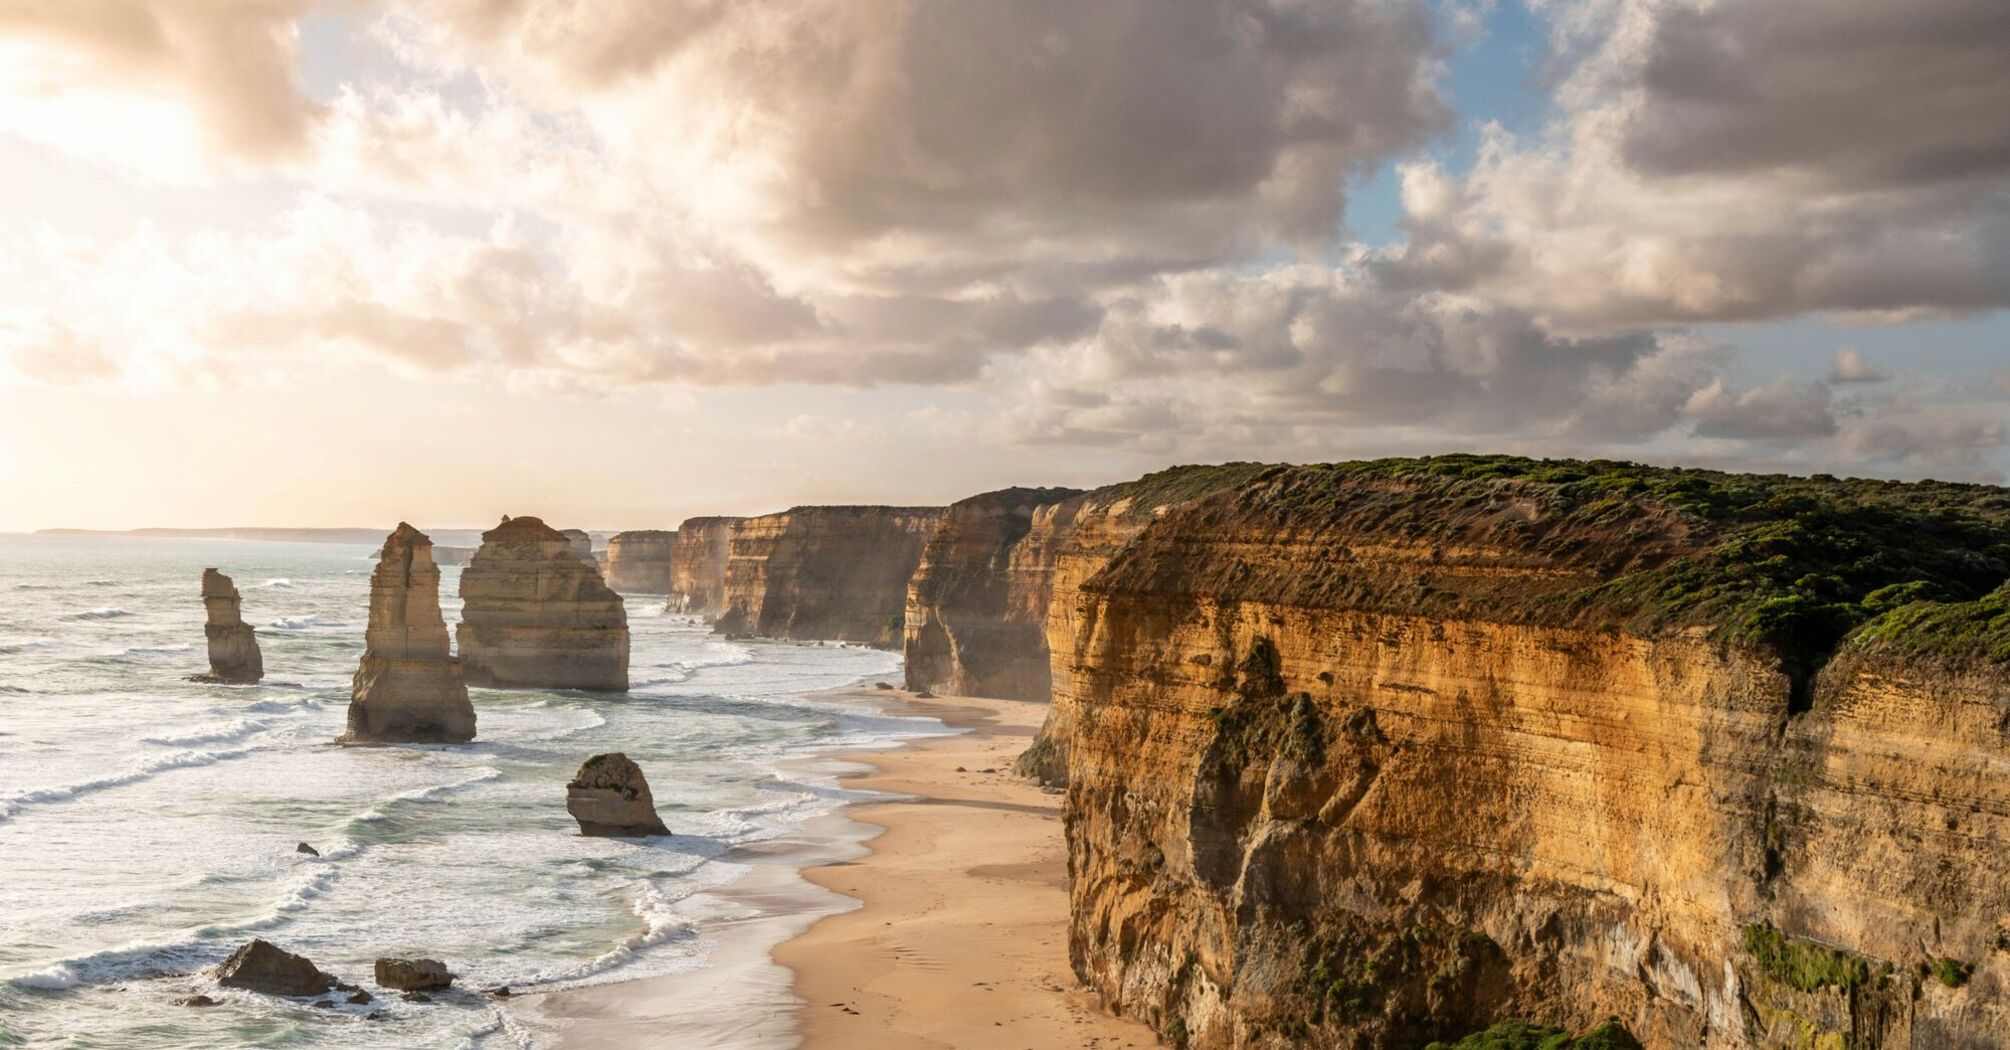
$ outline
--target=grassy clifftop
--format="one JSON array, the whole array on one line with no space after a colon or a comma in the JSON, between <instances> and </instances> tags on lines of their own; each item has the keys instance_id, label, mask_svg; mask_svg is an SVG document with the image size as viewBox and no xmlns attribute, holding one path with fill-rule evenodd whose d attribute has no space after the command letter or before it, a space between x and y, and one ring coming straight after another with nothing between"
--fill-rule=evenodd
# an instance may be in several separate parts
<instances>
[{"instance_id":1,"label":"grassy clifftop","mask_svg":"<svg viewBox=\"0 0 2010 1050\"><path fill-rule=\"evenodd\" d=\"M1984 485L1740 474L1614 462L1454 455L1251 470L1247 482L1181 510L1169 533L1239 522L1286 537L1313 555L1297 578L1264 580L1232 565L1209 570L1224 597L1255 597L1265 587L1276 597L1312 602L1417 602L1420 609L1542 620L1611 622L1643 633L1700 626L1728 639L1777 651L1791 671L1812 671L1856 631L1863 643L2010 660L2010 555L2010 490ZM1359 562L1319 562L1319 546L1349 545L1378 539L1523 557L1528 567L1570 570L1521 594L1458 591L1459 578L1434 591L1426 584L1416 597L1371 591ZM1149 534L1134 556L1151 562ZM1142 568L1163 573L1175 558Z\"/></svg>"}]
</instances>

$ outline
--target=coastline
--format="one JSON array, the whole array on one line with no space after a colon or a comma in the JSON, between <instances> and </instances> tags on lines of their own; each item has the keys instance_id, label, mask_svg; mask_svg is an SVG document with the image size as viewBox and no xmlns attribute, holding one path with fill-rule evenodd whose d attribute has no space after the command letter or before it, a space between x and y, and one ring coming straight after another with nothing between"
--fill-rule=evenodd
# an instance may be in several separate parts
<instances>
[{"instance_id":1,"label":"coastline","mask_svg":"<svg viewBox=\"0 0 2010 1050\"><path fill-rule=\"evenodd\" d=\"M1011 775L1011 763L1035 733L1046 706L1035 702L964 698L917 699L908 694L855 687L816 695L874 705L890 714L933 717L958 733L909 739L893 749L837 752L811 762L842 764L834 773L841 787L892 796L853 802L807 825L801 840L770 844L747 876L715 893L723 901L760 901L759 915L723 939L699 971L521 996L509 1011L527 1026L547 1032L563 1050L597 1050L660 1044L674 1030L678 1047L804 1047L810 1050L893 1050L900 1047L1009 1048L1047 1047L1146 1048L1157 1044L1148 1027L1105 1013L1076 982L1067 965L1066 857L1061 837L1059 798ZM730 984L734 1009L718 1009ZM737 923L723 914L714 929Z\"/></svg>"}]
</instances>

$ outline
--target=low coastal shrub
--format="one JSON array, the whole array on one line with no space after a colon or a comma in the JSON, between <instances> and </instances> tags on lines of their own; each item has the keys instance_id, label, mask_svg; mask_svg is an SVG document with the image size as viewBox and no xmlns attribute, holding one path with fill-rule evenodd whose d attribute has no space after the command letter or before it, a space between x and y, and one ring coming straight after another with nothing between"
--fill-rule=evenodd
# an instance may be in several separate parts
<instances>
[{"instance_id":1,"label":"low coastal shrub","mask_svg":"<svg viewBox=\"0 0 2010 1050\"><path fill-rule=\"evenodd\" d=\"M1790 936L1765 923L1743 927L1744 948L1766 974L1804 993L1829 988L1847 992L1869 984L1874 975L1870 961L1860 956Z\"/></svg>"}]
</instances>

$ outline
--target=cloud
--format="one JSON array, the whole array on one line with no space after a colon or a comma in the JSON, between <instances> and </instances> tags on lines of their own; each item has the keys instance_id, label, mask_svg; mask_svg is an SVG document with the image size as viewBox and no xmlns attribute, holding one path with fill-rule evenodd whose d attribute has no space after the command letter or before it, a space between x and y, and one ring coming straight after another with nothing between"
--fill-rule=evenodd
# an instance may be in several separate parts
<instances>
[{"instance_id":1,"label":"cloud","mask_svg":"<svg viewBox=\"0 0 2010 1050\"><path fill-rule=\"evenodd\" d=\"M1870 364L1858 347L1844 346L1836 351L1835 360L1828 377L1829 382L1834 384L1873 383L1883 382L1888 376Z\"/></svg>"},{"instance_id":2,"label":"cloud","mask_svg":"<svg viewBox=\"0 0 2010 1050\"><path fill-rule=\"evenodd\" d=\"M298 19L312 6L309 0L0 0L0 51L15 98L32 104L0 109L0 118L22 131L58 137L60 121L42 121L32 100L76 101L76 95L93 96L143 114L160 94L181 99L213 147L232 156L267 162L302 149L319 109L297 86ZM59 145L79 145L73 138Z\"/></svg>"},{"instance_id":3,"label":"cloud","mask_svg":"<svg viewBox=\"0 0 2010 1050\"><path fill-rule=\"evenodd\" d=\"M32 380L53 385L73 385L114 378L120 374L119 366L96 341L83 337L63 324L46 322L40 325L13 329L0 324L0 350L18 373Z\"/></svg>"},{"instance_id":4,"label":"cloud","mask_svg":"<svg viewBox=\"0 0 2010 1050\"><path fill-rule=\"evenodd\" d=\"M1602 328L1781 318L1818 310L1890 317L1983 310L2010 305L2010 111L2010 77L1999 57L2010 44L2010 16L1993 0L1921 0L1915 3L1780 4L1758 0L1585 0L1556 10L1566 61L1556 122L1532 138L1488 130L1474 169L1458 175L1426 161L1404 171L1407 241L1378 260L1384 278L1403 288L1459 290L1527 310L1555 327Z\"/></svg>"},{"instance_id":5,"label":"cloud","mask_svg":"<svg viewBox=\"0 0 2010 1050\"><path fill-rule=\"evenodd\" d=\"M1796 441L1833 436L1838 426L1831 412L1832 394L1826 383L1798 384L1783 378L1770 384L1742 391L1731 391L1721 379L1696 392L1685 407L1687 414L1699 421L1695 431L1698 436L1770 441Z\"/></svg>"}]
</instances>

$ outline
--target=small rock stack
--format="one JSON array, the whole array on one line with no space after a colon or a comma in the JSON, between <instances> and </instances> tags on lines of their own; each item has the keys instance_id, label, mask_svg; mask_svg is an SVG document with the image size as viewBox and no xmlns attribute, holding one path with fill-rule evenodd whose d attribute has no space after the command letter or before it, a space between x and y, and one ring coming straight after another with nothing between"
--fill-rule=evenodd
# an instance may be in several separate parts
<instances>
[{"instance_id":1,"label":"small rock stack","mask_svg":"<svg viewBox=\"0 0 2010 1050\"><path fill-rule=\"evenodd\" d=\"M205 632L210 670L208 675L195 676L198 681L234 684L255 684L263 678L262 656L253 629L242 620L240 595L231 578L212 568L206 568L202 578L202 595L206 610Z\"/></svg>"},{"instance_id":2,"label":"small rock stack","mask_svg":"<svg viewBox=\"0 0 2010 1050\"><path fill-rule=\"evenodd\" d=\"M432 559L430 538L402 522L386 541L372 579L365 652L354 679L347 731L337 741L344 743L465 743L475 736L476 719L463 678L461 661L452 656L438 597L440 574Z\"/></svg>"},{"instance_id":3,"label":"small rock stack","mask_svg":"<svg viewBox=\"0 0 2010 1050\"><path fill-rule=\"evenodd\" d=\"M608 837L638 837L670 834L654 808L653 797L640 767L621 753L595 755L586 761L567 787L567 810L578 821L582 835Z\"/></svg>"}]
</instances>

